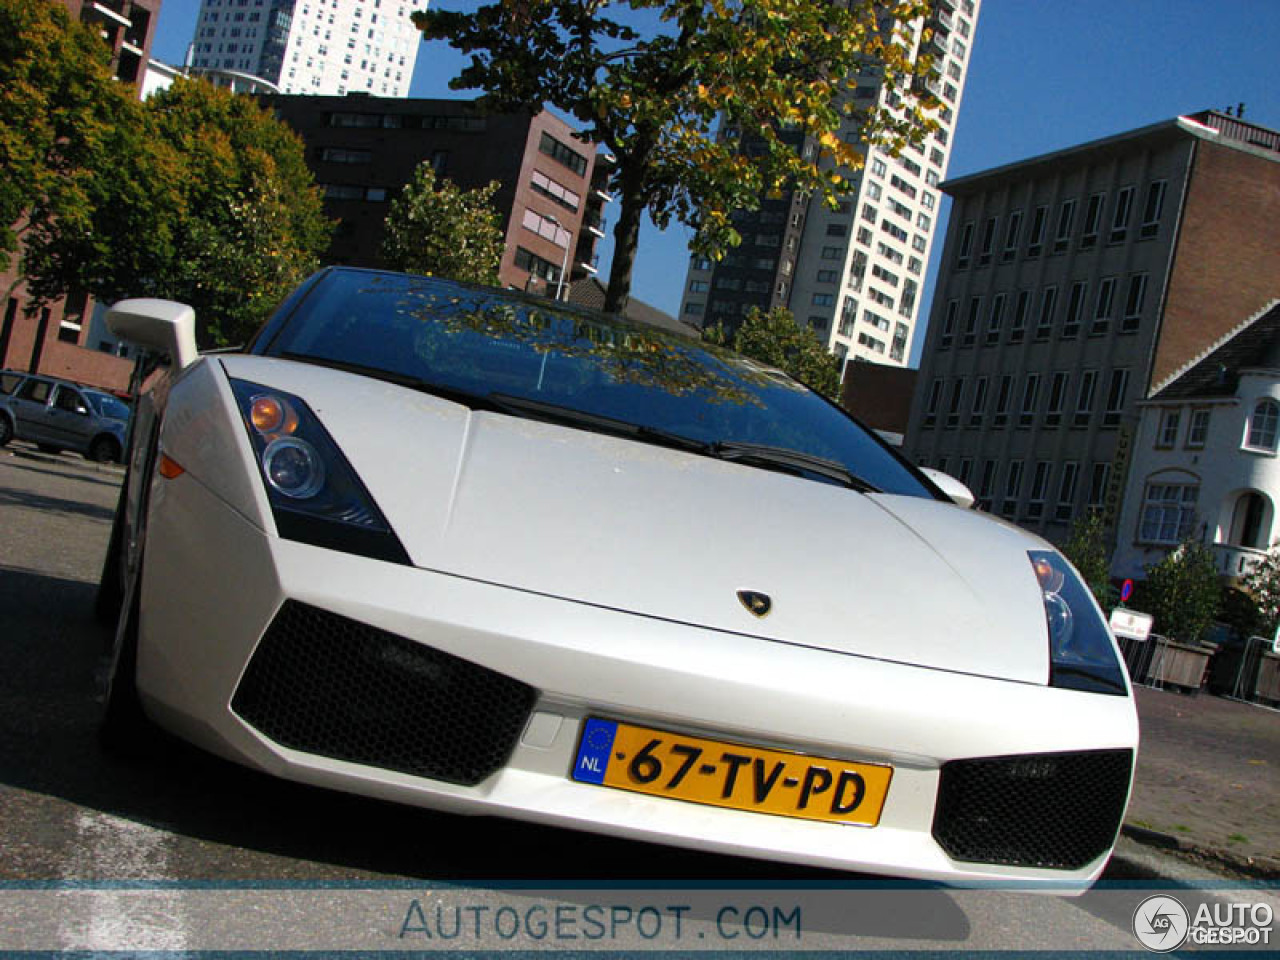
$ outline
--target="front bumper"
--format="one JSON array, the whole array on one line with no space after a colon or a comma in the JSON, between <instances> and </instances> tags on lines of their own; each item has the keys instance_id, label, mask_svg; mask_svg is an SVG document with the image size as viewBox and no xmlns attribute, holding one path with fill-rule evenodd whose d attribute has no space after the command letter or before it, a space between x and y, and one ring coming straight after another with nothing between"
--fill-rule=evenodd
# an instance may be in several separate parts
<instances>
[{"instance_id":1,"label":"front bumper","mask_svg":"<svg viewBox=\"0 0 1280 960\"><path fill-rule=\"evenodd\" d=\"M1106 864L1106 851L1076 870L964 862L950 857L932 834L942 764L964 758L1136 748L1137 720L1130 698L1095 695L906 666L668 622L440 573L369 560L275 538L247 521L188 473L154 487L142 589L137 682L149 715L172 731L218 754L282 777L369 796L466 814L496 815L706 850L953 883L1014 882L1022 888L1064 890L1088 886ZM504 763L471 786L283 746L237 715L232 704L261 638L289 601L347 618L511 678L534 691L528 717ZM601 716L701 736L842 759L890 764L895 772L881 819L874 828L827 824L703 806L574 782L569 778L582 725L588 716Z\"/></svg>"}]
</instances>

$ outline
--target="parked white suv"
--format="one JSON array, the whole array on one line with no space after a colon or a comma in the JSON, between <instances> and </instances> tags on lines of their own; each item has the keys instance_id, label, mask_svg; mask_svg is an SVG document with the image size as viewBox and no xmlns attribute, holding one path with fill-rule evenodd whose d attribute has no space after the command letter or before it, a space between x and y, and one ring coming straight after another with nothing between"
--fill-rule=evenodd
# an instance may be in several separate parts
<instances>
[{"instance_id":1,"label":"parked white suv","mask_svg":"<svg viewBox=\"0 0 1280 960\"><path fill-rule=\"evenodd\" d=\"M0 447L15 438L34 442L44 452L59 452L65 449L75 450L91 460L100 462L119 461L125 445L130 409L122 400L106 392L48 376L3 371L0 375Z\"/></svg>"}]
</instances>

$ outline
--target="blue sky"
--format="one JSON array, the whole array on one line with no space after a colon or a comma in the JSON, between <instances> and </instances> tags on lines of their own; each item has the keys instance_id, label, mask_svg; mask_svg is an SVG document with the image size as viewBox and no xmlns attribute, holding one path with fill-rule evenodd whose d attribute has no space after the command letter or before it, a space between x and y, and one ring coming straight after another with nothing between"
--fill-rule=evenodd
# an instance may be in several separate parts
<instances>
[{"instance_id":1,"label":"blue sky","mask_svg":"<svg viewBox=\"0 0 1280 960\"><path fill-rule=\"evenodd\" d=\"M949 176L960 176L1195 111L1245 104L1245 119L1280 129L1280 1L1266 0L985 0L980 15L965 94L959 114ZM672 314L678 311L687 260L687 232L677 226L662 234L649 224L642 234L632 293ZM193 31L200 0L164 0L152 56L180 64ZM447 84L465 62L442 42L420 50L410 95L456 97ZM444 0L438 5L457 10L477 5L459 0ZM930 302L936 262L924 290L925 305ZM601 263L608 264L612 238L601 249Z\"/></svg>"}]
</instances>

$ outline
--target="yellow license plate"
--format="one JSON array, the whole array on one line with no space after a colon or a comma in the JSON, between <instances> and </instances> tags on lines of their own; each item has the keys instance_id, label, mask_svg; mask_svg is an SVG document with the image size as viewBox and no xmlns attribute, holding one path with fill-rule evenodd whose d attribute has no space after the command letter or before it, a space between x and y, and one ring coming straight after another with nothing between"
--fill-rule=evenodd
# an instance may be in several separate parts
<instances>
[{"instance_id":1,"label":"yellow license plate","mask_svg":"<svg viewBox=\"0 0 1280 960\"><path fill-rule=\"evenodd\" d=\"M893 770L888 766L829 759L700 738L590 717L585 724L572 775L574 780L697 803L803 819L872 826L879 822Z\"/></svg>"}]
</instances>

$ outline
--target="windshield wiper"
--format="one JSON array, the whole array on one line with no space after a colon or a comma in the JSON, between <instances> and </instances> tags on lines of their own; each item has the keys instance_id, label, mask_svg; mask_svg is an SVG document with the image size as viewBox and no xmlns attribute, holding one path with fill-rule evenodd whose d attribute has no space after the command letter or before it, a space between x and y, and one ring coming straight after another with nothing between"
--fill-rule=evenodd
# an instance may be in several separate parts
<instances>
[{"instance_id":1,"label":"windshield wiper","mask_svg":"<svg viewBox=\"0 0 1280 960\"><path fill-rule=\"evenodd\" d=\"M576 426L655 444L697 453L709 453L713 445L656 428L549 402L501 393L490 393L484 399L496 410L518 416L527 417L570 426Z\"/></svg>"},{"instance_id":2,"label":"windshield wiper","mask_svg":"<svg viewBox=\"0 0 1280 960\"><path fill-rule=\"evenodd\" d=\"M736 441L721 441L709 446L708 454L727 461L739 462L768 469L775 469L795 473L807 473L816 475L864 493L880 492L878 488L859 477L840 462L805 452L783 447Z\"/></svg>"},{"instance_id":3,"label":"windshield wiper","mask_svg":"<svg viewBox=\"0 0 1280 960\"><path fill-rule=\"evenodd\" d=\"M439 397L471 408L499 411L503 408L489 400L486 396L441 385L410 375L342 360L299 353L283 352L280 357L294 361L313 364L369 377Z\"/></svg>"}]
</instances>

